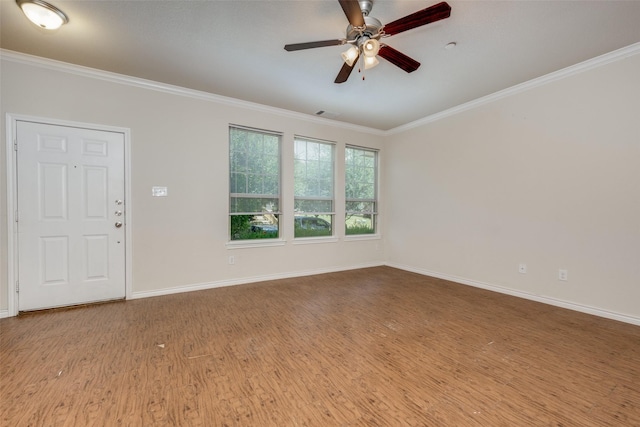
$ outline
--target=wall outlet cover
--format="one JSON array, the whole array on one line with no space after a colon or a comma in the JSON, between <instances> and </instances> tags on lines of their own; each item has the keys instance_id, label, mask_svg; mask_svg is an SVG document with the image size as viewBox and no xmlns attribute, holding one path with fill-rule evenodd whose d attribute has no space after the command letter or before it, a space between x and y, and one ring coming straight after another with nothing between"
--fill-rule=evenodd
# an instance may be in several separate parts
<instances>
[{"instance_id":1,"label":"wall outlet cover","mask_svg":"<svg viewBox=\"0 0 640 427\"><path fill-rule=\"evenodd\" d=\"M559 272L558 278L562 281L567 281L568 279L568 270L564 269L560 269Z\"/></svg>"}]
</instances>

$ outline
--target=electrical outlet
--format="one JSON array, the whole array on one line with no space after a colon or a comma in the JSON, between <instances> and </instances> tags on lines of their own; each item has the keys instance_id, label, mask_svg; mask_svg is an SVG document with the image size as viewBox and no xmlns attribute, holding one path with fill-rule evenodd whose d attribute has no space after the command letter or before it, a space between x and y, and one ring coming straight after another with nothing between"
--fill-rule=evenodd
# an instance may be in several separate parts
<instances>
[{"instance_id":1,"label":"electrical outlet","mask_svg":"<svg viewBox=\"0 0 640 427\"><path fill-rule=\"evenodd\" d=\"M527 265L524 263L520 263L518 269L519 273L524 274L528 273L527 272Z\"/></svg>"},{"instance_id":2,"label":"electrical outlet","mask_svg":"<svg viewBox=\"0 0 640 427\"><path fill-rule=\"evenodd\" d=\"M562 281L567 281L568 279L568 270L564 269L559 269L558 279Z\"/></svg>"},{"instance_id":3,"label":"electrical outlet","mask_svg":"<svg viewBox=\"0 0 640 427\"><path fill-rule=\"evenodd\" d=\"M235 257L233 256L229 256L228 259L228 264L231 265L235 264Z\"/></svg>"}]
</instances>

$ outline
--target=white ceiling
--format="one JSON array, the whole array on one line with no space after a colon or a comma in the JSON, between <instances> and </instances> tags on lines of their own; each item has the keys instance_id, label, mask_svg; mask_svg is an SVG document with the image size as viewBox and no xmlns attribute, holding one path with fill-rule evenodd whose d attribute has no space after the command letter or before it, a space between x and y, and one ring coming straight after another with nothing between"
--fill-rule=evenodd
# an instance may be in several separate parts
<instances>
[{"instance_id":1,"label":"white ceiling","mask_svg":"<svg viewBox=\"0 0 640 427\"><path fill-rule=\"evenodd\" d=\"M284 44L343 38L348 22L337 0L299 1L263 0L259 1L113 0L48 0L69 15L70 22L57 31L49 32L33 25L22 15L14 0L0 0L1 48L170 84L313 115L320 109L338 115L336 120L382 130L388 130L461 104L640 41L640 1L448 1L452 8L451 17L384 39L386 43L420 62L422 66L410 75L382 59L379 66L366 72L364 82L355 68L346 84L335 84L334 80L342 64L341 53L346 47L336 46L289 52L283 49ZM371 14L384 24L434 4L440 0L402 1L376 0ZM456 49L446 50L444 45L453 41L457 43Z\"/></svg>"}]
</instances>

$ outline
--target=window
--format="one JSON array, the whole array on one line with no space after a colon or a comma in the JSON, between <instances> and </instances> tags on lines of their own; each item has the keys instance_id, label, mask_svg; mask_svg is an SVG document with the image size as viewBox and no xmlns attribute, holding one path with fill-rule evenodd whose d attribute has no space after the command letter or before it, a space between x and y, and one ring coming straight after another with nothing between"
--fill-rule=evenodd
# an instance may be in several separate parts
<instances>
[{"instance_id":1,"label":"window","mask_svg":"<svg viewBox=\"0 0 640 427\"><path fill-rule=\"evenodd\" d=\"M334 209L334 144L300 137L296 137L294 143L294 208L295 212L294 223L295 237L332 236Z\"/></svg>"},{"instance_id":2,"label":"window","mask_svg":"<svg viewBox=\"0 0 640 427\"><path fill-rule=\"evenodd\" d=\"M371 234L376 233L377 201L377 151L368 149L353 147L345 147L345 175L346 235Z\"/></svg>"},{"instance_id":3,"label":"window","mask_svg":"<svg viewBox=\"0 0 640 427\"><path fill-rule=\"evenodd\" d=\"M275 238L279 237L280 195L280 154L281 134L265 131L231 126L230 131L230 231L231 240L237 240Z\"/></svg>"}]
</instances>

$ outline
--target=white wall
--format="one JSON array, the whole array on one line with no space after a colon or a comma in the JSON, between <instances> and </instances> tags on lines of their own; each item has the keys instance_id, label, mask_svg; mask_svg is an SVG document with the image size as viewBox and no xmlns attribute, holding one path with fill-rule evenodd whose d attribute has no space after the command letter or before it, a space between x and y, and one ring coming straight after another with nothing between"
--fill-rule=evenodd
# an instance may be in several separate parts
<instances>
[{"instance_id":1,"label":"white wall","mask_svg":"<svg viewBox=\"0 0 640 427\"><path fill-rule=\"evenodd\" d=\"M640 324L640 90L640 53L634 55L490 102L438 120L385 135L361 128L330 124L297 115L205 96L186 96L115 82L109 78L30 59L0 58L1 115L0 186L0 314L7 309L7 253L5 151L5 113L12 113L130 128L132 173L133 285L134 296L145 296L206 286L388 263L402 268ZM228 123L285 132L285 160L290 156L294 134L336 141L340 153L345 143L381 148L384 240L344 241L312 245L295 245L290 237L293 226L284 224L288 242L281 247L227 249ZM292 163L284 163L284 203L292 201ZM169 186L169 198L152 198L150 188L155 185ZM568 282L557 281L558 268L569 270ZM529 266L526 276L516 272L521 261ZM236 265L228 265L227 256L235 255Z\"/></svg>"},{"instance_id":2,"label":"white wall","mask_svg":"<svg viewBox=\"0 0 640 427\"><path fill-rule=\"evenodd\" d=\"M386 196L386 249L390 265L640 324L640 80L640 54L636 48L634 55L487 103L483 105L393 135L385 151L385 186L395 189ZM558 280L558 268L567 269L569 281ZM527 264L528 274L518 274L518 265L521 261Z\"/></svg>"},{"instance_id":3,"label":"white wall","mask_svg":"<svg viewBox=\"0 0 640 427\"><path fill-rule=\"evenodd\" d=\"M276 110L199 94L187 96L117 82L104 72L92 77L91 72L5 52L1 64L2 149L0 153L0 212L0 310L7 310L7 237L5 153L6 124L5 115L9 113L127 128L131 130L131 174L133 216L127 225L132 229L133 250L132 285L134 296L161 294L180 288L207 286L376 265L383 263L381 240L346 241L342 237L336 242L317 244L292 244L293 219L285 217L286 244L276 247L228 249L228 127L230 123L283 132L284 209L291 213L293 196L293 134L335 141L338 153L343 153L345 143L382 149L383 135L356 127L330 125L328 121L282 112ZM153 185L168 186L168 198L151 198L151 189ZM337 231L343 230L343 217L337 214ZM235 255L235 265L228 265L228 255ZM339 177L336 191L343 189L343 179ZM344 203L337 203L337 210L344 209Z\"/></svg>"}]
</instances>

